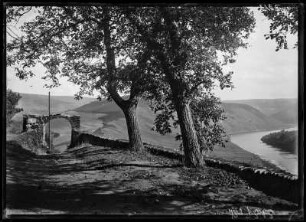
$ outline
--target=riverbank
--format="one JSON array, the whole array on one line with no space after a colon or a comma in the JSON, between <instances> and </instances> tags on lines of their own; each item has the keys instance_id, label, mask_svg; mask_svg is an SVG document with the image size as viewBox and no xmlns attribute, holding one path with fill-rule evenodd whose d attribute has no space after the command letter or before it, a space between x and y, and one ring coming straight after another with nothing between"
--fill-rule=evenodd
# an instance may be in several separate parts
<instances>
[{"instance_id":1,"label":"riverbank","mask_svg":"<svg viewBox=\"0 0 306 222\"><path fill-rule=\"evenodd\" d=\"M283 151L295 154L297 154L297 151L298 131L288 131L282 130L277 132L271 133L262 137L261 140L262 141L267 144L280 149Z\"/></svg>"},{"instance_id":2,"label":"riverbank","mask_svg":"<svg viewBox=\"0 0 306 222\"><path fill-rule=\"evenodd\" d=\"M232 133L228 133L229 136L241 134L257 132L262 132L279 131L285 129L285 130L290 129L296 129L297 131L297 125L295 124L287 124L282 127L273 128L269 129L252 130L244 131L237 131Z\"/></svg>"},{"instance_id":3,"label":"riverbank","mask_svg":"<svg viewBox=\"0 0 306 222\"><path fill-rule=\"evenodd\" d=\"M265 131L249 133L235 135L231 137L231 141L241 147L248 151L257 155L261 158L274 164L280 168L287 171L296 176L298 172L298 156L295 154L285 152L278 148L268 145L260 140L262 137L269 134L269 133L278 132L277 130L275 131ZM290 130L295 128L291 128Z\"/></svg>"}]
</instances>

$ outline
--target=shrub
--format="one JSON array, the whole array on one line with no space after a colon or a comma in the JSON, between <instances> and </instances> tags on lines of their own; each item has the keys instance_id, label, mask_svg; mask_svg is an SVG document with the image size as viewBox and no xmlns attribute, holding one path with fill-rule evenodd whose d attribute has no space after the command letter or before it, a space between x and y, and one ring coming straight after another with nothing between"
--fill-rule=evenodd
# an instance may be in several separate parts
<instances>
[{"instance_id":1,"label":"shrub","mask_svg":"<svg viewBox=\"0 0 306 222\"><path fill-rule=\"evenodd\" d=\"M7 89L6 94L6 123L9 124L13 116L17 113L23 111L23 109L21 108L16 108L17 105L19 100L22 98L20 94L12 91L13 90Z\"/></svg>"}]
</instances>

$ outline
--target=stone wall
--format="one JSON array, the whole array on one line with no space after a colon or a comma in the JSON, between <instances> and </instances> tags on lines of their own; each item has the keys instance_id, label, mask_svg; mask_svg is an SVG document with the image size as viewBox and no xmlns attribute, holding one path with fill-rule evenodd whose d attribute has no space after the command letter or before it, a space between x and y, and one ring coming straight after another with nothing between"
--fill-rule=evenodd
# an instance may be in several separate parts
<instances>
[{"instance_id":1,"label":"stone wall","mask_svg":"<svg viewBox=\"0 0 306 222\"><path fill-rule=\"evenodd\" d=\"M299 183L297 177L285 172L283 173L276 173L266 169L247 167L235 165L231 163L208 158L205 159L207 166L219 168L231 172L235 173L248 182L253 188L260 190L269 195L279 197L293 202L298 203L300 194ZM130 143L118 140L114 140L103 138L90 134L79 132L77 132L75 136L75 140L72 147L83 143L88 143L93 145L102 146L114 147L121 148L128 148L129 144ZM159 146L155 146L145 143L144 144L145 148L150 152L155 155L159 155L174 159L183 160L184 156L182 153L176 152Z\"/></svg>"},{"instance_id":2,"label":"stone wall","mask_svg":"<svg viewBox=\"0 0 306 222\"><path fill-rule=\"evenodd\" d=\"M91 134L85 133L79 132L81 131L74 130L73 132L72 130L73 137L73 141L71 141L71 143L70 147L74 147L75 146L80 145L83 143L88 143L93 145L111 147L124 148L128 148L129 144L130 143L118 140L114 140L105 138L98 137Z\"/></svg>"},{"instance_id":3,"label":"stone wall","mask_svg":"<svg viewBox=\"0 0 306 222\"><path fill-rule=\"evenodd\" d=\"M208 166L217 167L235 173L245 180L253 187L258 190L262 191L269 195L278 197L297 203L299 202L300 194L300 187L299 182L297 177L292 175L288 173L276 173L272 171L262 168L256 168L240 166L234 165L230 163L225 163L217 160L211 159L207 159L206 162Z\"/></svg>"}]
</instances>

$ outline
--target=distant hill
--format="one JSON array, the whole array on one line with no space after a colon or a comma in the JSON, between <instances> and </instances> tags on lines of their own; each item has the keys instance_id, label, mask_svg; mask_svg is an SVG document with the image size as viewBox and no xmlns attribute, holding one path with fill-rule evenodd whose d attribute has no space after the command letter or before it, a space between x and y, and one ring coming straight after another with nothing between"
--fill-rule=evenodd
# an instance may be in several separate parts
<instances>
[{"instance_id":1,"label":"distant hill","mask_svg":"<svg viewBox=\"0 0 306 222\"><path fill-rule=\"evenodd\" d=\"M94 134L101 135L113 138L127 139L128 137L124 115L118 106L114 102L102 101L98 101L92 98L87 98L77 101L71 96L51 96L51 113L66 112L81 115L81 125L82 129ZM288 114L284 113L273 113L273 117L269 116L257 109L247 104L228 102L224 102L223 106L226 112L227 119L223 121L223 125L229 134L245 132L278 129L285 126L287 122L292 122L290 119L286 122L282 121L286 118L288 118ZM163 136L151 130L154 122L155 115L145 102L141 101L137 109L137 113L143 139L146 142L167 147L174 147L178 148L180 141L175 141L175 137L180 129L174 129L173 133ZM25 113L48 114L48 95L25 94L21 94L22 98L18 106L23 108ZM13 118L18 122L22 121L22 112Z\"/></svg>"},{"instance_id":2,"label":"distant hill","mask_svg":"<svg viewBox=\"0 0 306 222\"><path fill-rule=\"evenodd\" d=\"M226 113L227 119L223 121L223 125L229 134L236 133L265 130L276 129L284 126L284 123L267 116L258 110L248 105L244 104L228 103L224 103L223 107ZM124 116L122 112L117 105L113 103L95 101L75 109L75 111L85 113L93 113L97 114L99 113L104 116L100 118L106 126L115 128L117 127L121 128L125 127ZM151 129L153 125L154 121L155 115L149 108L145 102L140 102L137 109L140 124L147 134L151 134ZM119 119L122 119L122 121L119 125ZM121 130L117 132L121 132Z\"/></svg>"},{"instance_id":3,"label":"distant hill","mask_svg":"<svg viewBox=\"0 0 306 222\"><path fill-rule=\"evenodd\" d=\"M113 102L101 101L103 102L95 101L75 109L81 117L81 124L84 130L87 130L94 134L98 135L102 135L105 137L123 139L128 139L128 135L124 115L120 108ZM180 142L175 140L176 133L178 132L178 129L174 129L173 133L163 136L156 132L151 130L153 126L155 116L153 112L144 101L140 101L137 110L137 115L139 120L139 124L141 129L141 134L144 141L156 145L162 145L166 147L177 148L179 147Z\"/></svg>"},{"instance_id":4,"label":"distant hill","mask_svg":"<svg viewBox=\"0 0 306 222\"><path fill-rule=\"evenodd\" d=\"M225 103L233 103L246 104L251 106L257 109L264 114L286 124L297 124L298 118L298 103L297 99L291 98L287 99L262 99L240 100L232 100L222 101Z\"/></svg>"},{"instance_id":5,"label":"distant hill","mask_svg":"<svg viewBox=\"0 0 306 222\"><path fill-rule=\"evenodd\" d=\"M81 129L95 135L116 139L127 140L128 136L124 114L114 102L98 101L94 99L88 98L78 101L71 97L59 97L55 96L51 98L52 113L61 112L80 115L81 119ZM234 133L278 129L282 123L276 119L268 116L252 106L246 104L232 103L222 103L228 118L222 122L228 133ZM145 102L141 101L137 109L137 113L143 141L152 144L179 151L180 141L175 141L175 137L180 129L174 129L172 133L163 136L156 132L151 130L154 122L155 115ZM230 142L225 147L217 146L208 155L215 158L245 163L245 150ZM47 113L48 95L21 94L23 98L20 101L19 106L24 108L25 112L32 113ZM22 112L13 117L13 122L11 126L7 128L7 138L10 138L10 133L18 133L22 131ZM52 124L52 131L61 133L59 129L63 129L64 121L54 121ZM253 156L251 160L252 165L256 165L261 166L263 161L254 154L248 154ZM60 138L71 139L63 136Z\"/></svg>"},{"instance_id":6,"label":"distant hill","mask_svg":"<svg viewBox=\"0 0 306 222\"><path fill-rule=\"evenodd\" d=\"M270 117L269 117L253 107L249 105L244 104L232 103L223 103L223 107L225 111L227 119L223 121L223 125L227 131L227 132L232 133L240 133L245 132L258 131L274 129L281 127L284 125L283 123Z\"/></svg>"},{"instance_id":7,"label":"distant hill","mask_svg":"<svg viewBox=\"0 0 306 222\"><path fill-rule=\"evenodd\" d=\"M21 93L19 94L23 97L19 100L18 107L23 108L24 112L23 113L47 114L48 114L48 95L29 94ZM95 100L94 98L84 98L81 100L75 100L73 96L52 96L51 94L51 113L57 113L62 112L67 110L71 110Z\"/></svg>"},{"instance_id":8,"label":"distant hill","mask_svg":"<svg viewBox=\"0 0 306 222\"><path fill-rule=\"evenodd\" d=\"M285 109L271 115L271 117L273 117L275 119L287 124L297 124L298 120L298 115L296 107L291 107L286 109Z\"/></svg>"}]
</instances>

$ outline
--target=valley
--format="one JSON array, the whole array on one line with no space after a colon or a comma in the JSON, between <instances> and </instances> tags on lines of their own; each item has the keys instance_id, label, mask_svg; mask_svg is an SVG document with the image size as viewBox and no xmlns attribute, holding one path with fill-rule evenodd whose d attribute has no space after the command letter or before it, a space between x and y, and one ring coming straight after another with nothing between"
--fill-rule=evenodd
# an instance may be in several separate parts
<instances>
[{"instance_id":1,"label":"valley","mask_svg":"<svg viewBox=\"0 0 306 222\"><path fill-rule=\"evenodd\" d=\"M269 210L276 215L288 214L297 209L297 204L280 198L268 195L259 190L252 188L250 184L236 175L225 170L212 167L198 170L183 167L179 161L147 153L137 153L124 149L82 144L71 149L65 148L70 144L71 129L68 122L62 119L51 120L51 130L60 136L54 138L55 152L50 155L36 155L21 147L12 137L22 131L22 114L34 112L46 114L45 108L47 96L24 97L19 105L26 104L24 112L15 115L7 131L7 214L34 214L38 212L46 214L76 214L80 215L88 213L97 214L127 214L131 215L148 214L209 214L230 215L231 209L238 209L242 206L252 210ZM60 112L64 109L66 114L80 115L81 121L81 131L105 138L122 140L127 141L128 137L123 113L114 102L101 102L89 99L80 106L70 98L53 98L52 103L52 113ZM282 127L287 125L276 119L272 119L250 105L234 103L223 103L227 118L223 123L228 133L233 134L248 131L257 131ZM207 153L209 158L248 167L265 168L272 171L282 173L283 171L273 164L229 141L224 147L216 146L213 151ZM137 111L143 142L181 152L179 147L180 141L174 140L179 129L174 129L172 133L163 136L151 130L155 116L144 101L140 101Z\"/></svg>"},{"instance_id":2,"label":"valley","mask_svg":"<svg viewBox=\"0 0 306 222\"><path fill-rule=\"evenodd\" d=\"M51 97L51 113L58 113L65 109L67 114L80 115L81 121L81 131L105 138L122 140L127 141L128 137L124 115L120 109L114 102L100 101L90 98L85 98L78 107L79 102L70 97ZM227 118L222 123L228 134L235 135L242 133L256 132L286 128L290 127L294 122L287 123L271 117L250 105L241 103L241 101L227 101L222 104ZM154 145L161 146L173 150L180 151L180 142L174 139L180 129L173 129L172 133L163 135L151 130L153 126L155 115L145 101L140 101L137 110L137 114L141 131L142 141ZM225 147L216 146L213 151L208 152L209 155L215 158L231 161L246 162L258 166L262 165L265 161L253 154L246 151L235 144L228 142ZM31 98L30 94L22 94L23 98L20 101L19 107L27 103L24 113L32 110L44 114L46 107L47 96L39 95L35 95ZM70 140L71 130L65 121L52 121L51 128L52 131L60 133L61 137L55 138L54 143L59 146L61 151L70 144ZM22 113L18 113L13 119L11 126L11 130L15 132L21 132ZM270 104L262 102L258 104L266 104L269 108L269 115L277 114L280 106L274 101L269 100ZM274 168L273 164L265 163L270 167ZM288 103L293 103L290 99ZM245 103L251 103L249 100ZM287 115L284 119L288 119ZM264 111L266 109L260 108Z\"/></svg>"}]
</instances>

